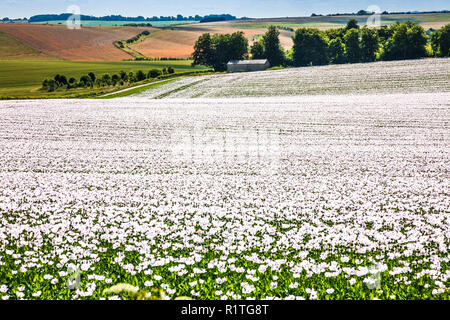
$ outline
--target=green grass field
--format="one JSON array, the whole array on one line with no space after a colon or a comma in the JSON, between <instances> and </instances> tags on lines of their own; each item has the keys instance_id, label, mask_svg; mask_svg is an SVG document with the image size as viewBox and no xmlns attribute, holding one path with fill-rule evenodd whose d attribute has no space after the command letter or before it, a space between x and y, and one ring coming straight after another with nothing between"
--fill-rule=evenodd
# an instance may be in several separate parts
<instances>
[{"instance_id":1,"label":"green grass field","mask_svg":"<svg viewBox=\"0 0 450 320\"><path fill-rule=\"evenodd\" d=\"M177 25L192 24L200 22L195 20L179 21L96 21L82 20L81 23L84 26L121 26L125 24L138 23L136 24L147 23L151 23L155 27L163 27ZM40 22L36 24L64 24L67 22L64 20L55 20L51 21Z\"/></svg>"},{"instance_id":2,"label":"green grass field","mask_svg":"<svg viewBox=\"0 0 450 320\"><path fill-rule=\"evenodd\" d=\"M174 68L176 73L206 69L202 67L191 67L191 61L130 61L108 62L86 62L54 60L47 61L31 60L0 60L0 98L47 98L68 97L91 93L107 92L119 89L117 88L113 89L101 88L92 90L88 89L82 89L58 91L50 93L39 90L41 86L42 82L45 78L52 78L57 74L62 74L69 78L74 77L78 79L89 72L93 72L98 76L108 73L113 74L118 73L122 70L135 73L139 70L146 72L153 68L161 69L170 66Z\"/></svg>"}]
</instances>

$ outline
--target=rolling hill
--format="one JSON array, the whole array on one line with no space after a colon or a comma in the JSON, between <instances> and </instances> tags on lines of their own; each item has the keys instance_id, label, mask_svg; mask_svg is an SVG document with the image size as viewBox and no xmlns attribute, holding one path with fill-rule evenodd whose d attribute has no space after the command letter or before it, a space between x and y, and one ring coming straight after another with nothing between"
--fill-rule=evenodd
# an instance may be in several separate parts
<instances>
[{"instance_id":1,"label":"rolling hill","mask_svg":"<svg viewBox=\"0 0 450 320\"><path fill-rule=\"evenodd\" d=\"M229 33L239 31L243 31L251 44L263 35L269 25L279 26L281 44L286 50L292 47L292 37L295 29L302 27L313 27L321 29L335 28L344 26L349 19L357 19L361 26L367 21L368 16L340 15L342 16L329 16L278 18L239 20L179 25L162 28L148 27L92 26L85 26L78 30L69 30L63 25L21 24L6 24L0 23L0 32L9 37L7 41L2 42L1 48L4 53L0 53L0 59L33 59L37 57L50 56L60 59L86 61L118 61L134 58L129 54L115 46L113 42L132 38L144 30L149 30L152 34L141 42L129 45L133 49L150 58L187 58L191 55L195 41L202 33ZM415 21L426 29L432 28L437 29L446 24L450 23L450 13L431 13L429 14L390 14L381 16L381 23L386 25L409 20ZM23 46L19 47L20 42Z\"/></svg>"},{"instance_id":2,"label":"rolling hill","mask_svg":"<svg viewBox=\"0 0 450 320\"><path fill-rule=\"evenodd\" d=\"M312 17L259 19L226 21L178 26L155 32L144 41L131 46L135 50L151 58L165 57L180 58L187 58L191 55L195 42L202 33L230 33L238 31L243 31L251 44L266 32L268 26L274 25L280 28L280 39L282 46L286 49L290 49L293 44L291 37L294 35L294 30L301 27L312 27L322 29L328 29L342 27L351 19L357 19L360 25L364 25L366 23L368 16L341 16L324 16ZM450 22L450 13L440 13L438 14L411 14L385 15L381 16L381 23L385 25L411 20L417 22L426 29L432 28L437 29Z\"/></svg>"},{"instance_id":3,"label":"rolling hill","mask_svg":"<svg viewBox=\"0 0 450 320\"><path fill-rule=\"evenodd\" d=\"M41 52L36 49L26 45L17 40L10 36L4 33L0 32L0 41L1 45L0 56L0 60L4 60L25 59L23 60L31 59L35 60L48 59L52 59L52 57Z\"/></svg>"},{"instance_id":4,"label":"rolling hill","mask_svg":"<svg viewBox=\"0 0 450 320\"><path fill-rule=\"evenodd\" d=\"M46 55L49 55L59 59L81 61L119 61L132 58L131 56L114 46L114 41L128 39L135 36L144 30L148 30L152 32L158 29L146 27L142 28L130 27L83 27L78 30L71 30L63 25L10 24L0 24L0 32L18 41L27 47L32 48ZM24 53L28 50L23 47L18 52L16 59L24 59ZM18 44L6 44L4 49L2 44L2 50L10 51L14 52L12 48Z\"/></svg>"}]
</instances>

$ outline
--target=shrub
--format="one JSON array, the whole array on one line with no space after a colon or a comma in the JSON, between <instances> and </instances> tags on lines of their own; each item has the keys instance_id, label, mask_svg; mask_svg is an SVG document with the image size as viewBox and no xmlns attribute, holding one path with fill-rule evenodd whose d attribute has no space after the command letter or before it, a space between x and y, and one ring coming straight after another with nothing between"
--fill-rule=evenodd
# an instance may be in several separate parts
<instances>
[{"instance_id":1,"label":"shrub","mask_svg":"<svg viewBox=\"0 0 450 320\"><path fill-rule=\"evenodd\" d=\"M112 81L113 86L114 86L119 82L120 78L120 76L116 74L114 74L111 79Z\"/></svg>"},{"instance_id":2,"label":"shrub","mask_svg":"<svg viewBox=\"0 0 450 320\"><path fill-rule=\"evenodd\" d=\"M136 79L138 82L141 81L145 80L147 78L143 71L141 70L139 70L136 75Z\"/></svg>"},{"instance_id":3,"label":"shrub","mask_svg":"<svg viewBox=\"0 0 450 320\"><path fill-rule=\"evenodd\" d=\"M54 78L55 83L57 87L64 86L62 85L67 85L68 83L66 76L57 74Z\"/></svg>"},{"instance_id":4,"label":"shrub","mask_svg":"<svg viewBox=\"0 0 450 320\"><path fill-rule=\"evenodd\" d=\"M111 76L109 74L105 74L101 77L103 78L101 79L103 84L105 85L109 85L107 86L111 85Z\"/></svg>"},{"instance_id":5,"label":"shrub","mask_svg":"<svg viewBox=\"0 0 450 320\"><path fill-rule=\"evenodd\" d=\"M93 83L94 81L95 83L96 77L96 75L92 72L91 71L88 75Z\"/></svg>"},{"instance_id":6,"label":"shrub","mask_svg":"<svg viewBox=\"0 0 450 320\"><path fill-rule=\"evenodd\" d=\"M43 81L43 85L42 88L47 91L50 92L56 91L55 90L57 86L56 83L57 82L53 79L47 79Z\"/></svg>"},{"instance_id":7,"label":"shrub","mask_svg":"<svg viewBox=\"0 0 450 320\"><path fill-rule=\"evenodd\" d=\"M157 78L158 77L163 74L162 73L161 70L155 69L153 69L148 72L148 77L149 79L153 78Z\"/></svg>"},{"instance_id":8,"label":"shrub","mask_svg":"<svg viewBox=\"0 0 450 320\"><path fill-rule=\"evenodd\" d=\"M128 81L131 83L136 81L136 78L133 72L130 72L128 75Z\"/></svg>"},{"instance_id":9,"label":"shrub","mask_svg":"<svg viewBox=\"0 0 450 320\"><path fill-rule=\"evenodd\" d=\"M80 86L85 87L91 86L92 81L90 77L86 75L80 78L79 84Z\"/></svg>"},{"instance_id":10,"label":"shrub","mask_svg":"<svg viewBox=\"0 0 450 320\"><path fill-rule=\"evenodd\" d=\"M125 71L121 70L123 71L120 71L120 76L121 80L126 82L127 80L128 82L128 75Z\"/></svg>"}]
</instances>

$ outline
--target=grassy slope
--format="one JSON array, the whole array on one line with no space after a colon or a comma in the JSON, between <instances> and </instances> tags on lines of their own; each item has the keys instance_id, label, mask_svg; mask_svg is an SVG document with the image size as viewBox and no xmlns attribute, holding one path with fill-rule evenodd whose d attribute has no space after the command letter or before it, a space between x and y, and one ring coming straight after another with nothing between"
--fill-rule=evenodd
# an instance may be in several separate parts
<instances>
[{"instance_id":1,"label":"grassy slope","mask_svg":"<svg viewBox=\"0 0 450 320\"><path fill-rule=\"evenodd\" d=\"M105 73L118 73L122 70L129 72L134 72L141 70L147 72L151 69L156 68L161 69L165 67L172 66L176 72L180 72L203 69L200 67L193 68L190 61L144 61L140 62L134 61L106 62L85 62L54 60L50 61L24 60L0 60L0 97L15 97L19 98L34 97L56 97L67 94L71 95L78 92L83 94L83 89L77 90L72 90L65 92L57 92L51 93L39 91L42 81L46 78L53 77L57 74L63 74L69 77L74 77L78 79L89 72L93 72L100 76ZM86 93L90 90L84 90Z\"/></svg>"},{"instance_id":2,"label":"grassy slope","mask_svg":"<svg viewBox=\"0 0 450 320\"><path fill-rule=\"evenodd\" d=\"M21 59L50 59L53 58L35 49L24 44L4 33L0 32L0 42L1 46L0 53L0 60Z\"/></svg>"}]
</instances>

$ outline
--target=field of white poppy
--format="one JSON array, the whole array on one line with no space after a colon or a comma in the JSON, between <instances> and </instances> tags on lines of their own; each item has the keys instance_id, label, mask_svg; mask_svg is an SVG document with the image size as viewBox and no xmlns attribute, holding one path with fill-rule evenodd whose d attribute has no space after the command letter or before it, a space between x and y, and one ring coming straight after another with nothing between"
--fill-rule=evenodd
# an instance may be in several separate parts
<instances>
[{"instance_id":1,"label":"field of white poppy","mask_svg":"<svg viewBox=\"0 0 450 320\"><path fill-rule=\"evenodd\" d=\"M450 145L450 95L447 83L441 83L442 93L279 97L269 98L151 100L147 99L12 101L0 101L0 299L108 299L125 297L102 292L114 284L125 283L141 288L162 288L170 298L188 296L197 299L375 299L450 299L450 201L449 197ZM66 285L75 276L80 278L70 286Z\"/></svg>"},{"instance_id":2,"label":"field of white poppy","mask_svg":"<svg viewBox=\"0 0 450 320\"><path fill-rule=\"evenodd\" d=\"M364 94L417 93L444 92L450 92L450 58L430 59L338 65L334 65L315 67L295 68L258 72L247 72L210 76L181 78L169 84L141 93L137 96L157 99L166 98L222 98L245 97L288 96L309 95Z\"/></svg>"}]
</instances>

